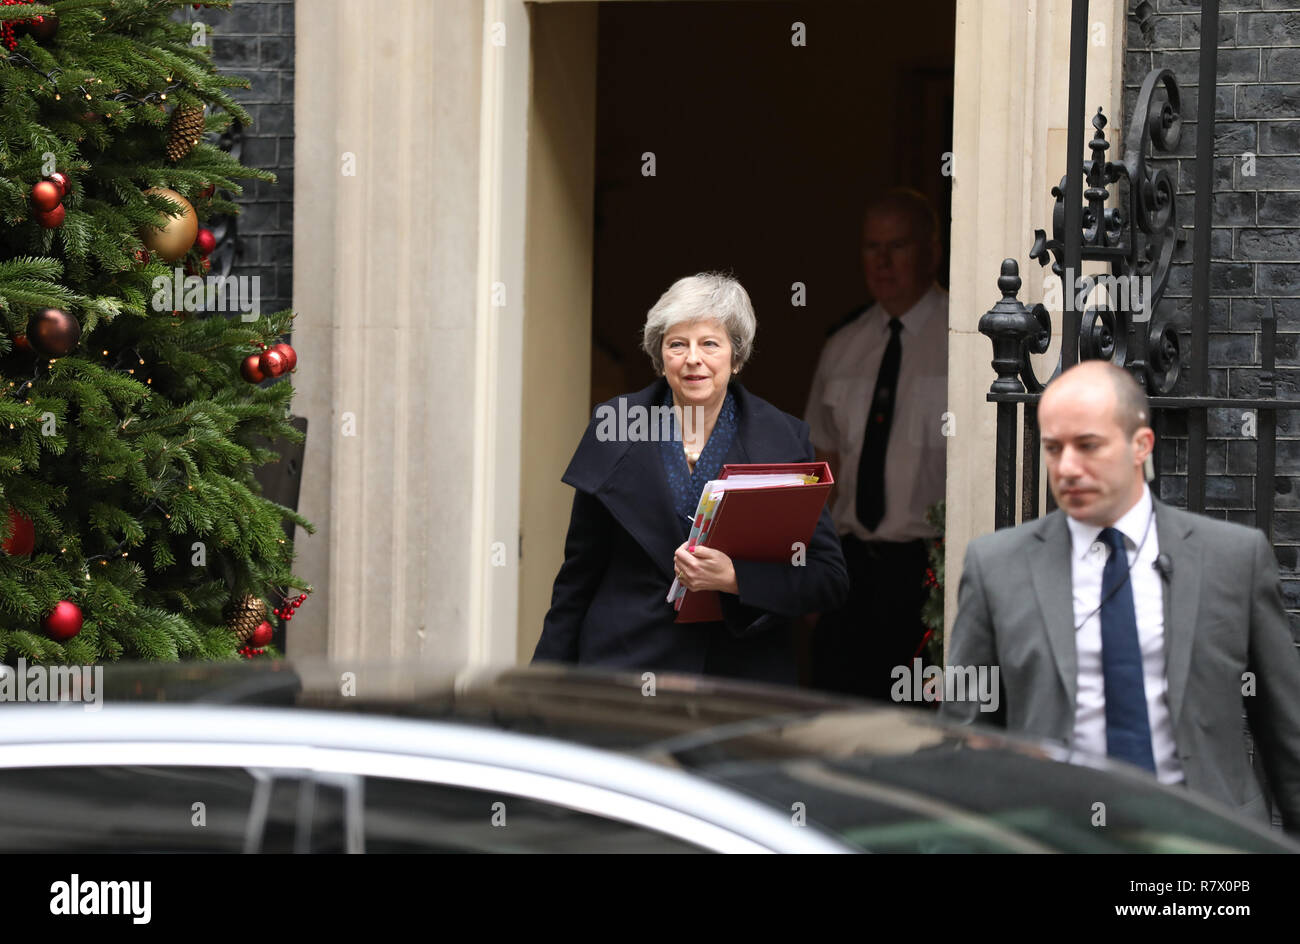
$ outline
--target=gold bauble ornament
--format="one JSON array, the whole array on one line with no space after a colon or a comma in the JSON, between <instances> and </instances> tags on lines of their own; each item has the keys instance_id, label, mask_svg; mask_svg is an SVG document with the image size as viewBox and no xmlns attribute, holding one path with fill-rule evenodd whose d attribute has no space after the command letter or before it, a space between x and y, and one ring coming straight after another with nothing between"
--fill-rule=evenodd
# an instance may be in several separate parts
<instances>
[{"instance_id":1,"label":"gold bauble ornament","mask_svg":"<svg viewBox=\"0 0 1300 944\"><path fill-rule=\"evenodd\" d=\"M168 221L164 228L145 227L140 234L141 239L147 247L168 262L174 262L184 256L192 247L197 237L198 229L197 215L191 204L177 192L164 188L151 188L144 193L159 195L180 206L182 211L180 215L167 217Z\"/></svg>"},{"instance_id":2,"label":"gold bauble ornament","mask_svg":"<svg viewBox=\"0 0 1300 944\"><path fill-rule=\"evenodd\" d=\"M246 644L253 633L266 618L267 608L265 602L255 595L250 594L228 606L226 610L227 627L235 634L239 646Z\"/></svg>"}]
</instances>

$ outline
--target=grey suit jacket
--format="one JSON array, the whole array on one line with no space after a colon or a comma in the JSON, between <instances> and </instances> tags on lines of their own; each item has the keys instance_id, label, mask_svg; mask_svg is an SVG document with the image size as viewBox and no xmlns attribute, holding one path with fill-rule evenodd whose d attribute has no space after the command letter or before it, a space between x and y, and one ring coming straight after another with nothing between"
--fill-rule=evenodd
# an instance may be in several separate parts
<instances>
[{"instance_id":1,"label":"grey suit jacket","mask_svg":"<svg viewBox=\"0 0 1300 944\"><path fill-rule=\"evenodd\" d=\"M1257 819L1267 819L1260 785L1249 764L1242 724L1243 709L1288 832L1300 832L1300 660L1282 603L1277 565L1265 535L1258 530L1196 515L1155 502L1159 548L1173 563L1164 591L1167 694L1176 746L1188 786ZM1077 671L1070 555L1071 543L1065 514L1060 509L1038 520L978 538L968 546L959 591L958 611L948 646L948 664L954 666L998 666L1002 689L1001 723L1012 732L1070 743L1074 730ZM942 707L945 717L967 723L992 719L973 702L946 701Z\"/></svg>"}]
</instances>

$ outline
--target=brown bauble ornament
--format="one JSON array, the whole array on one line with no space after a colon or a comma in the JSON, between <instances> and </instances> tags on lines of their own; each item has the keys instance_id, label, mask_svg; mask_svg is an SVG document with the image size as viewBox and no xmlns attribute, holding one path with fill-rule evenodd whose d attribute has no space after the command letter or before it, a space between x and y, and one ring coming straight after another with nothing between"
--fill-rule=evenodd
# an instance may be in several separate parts
<instances>
[{"instance_id":1,"label":"brown bauble ornament","mask_svg":"<svg viewBox=\"0 0 1300 944\"><path fill-rule=\"evenodd\" d=\"M68 196L72 191L70 179L62 172L56 171L48 176L47 180L55 184L60 188L62 197Z\"/></svg>"},{"instance_id":2,"label":"brown bauble ornament","mask_svg":"<svg viewBox=\"0 0 1300 944\"><path fill-rule=\"evenodd\" d=\"M287 361L281 352L272 347L261 354L259 365L262 373L267 376L274 377L280 376L285 372Z\"/></svg>"},{"instance_id":3,"label":"brown bauble ornament","mask_svg":"<svg viewBox=\"0 0 1300 944\"><path fill-rule=\"evenodd\" d=\"M285 372L289 372L295 370L297 363L297 358L296 351L286 342L281 342L272 346L271 350L278 351L285 359Z\"/></svg>"},{"instance_id":4,"label":"brown bauble ornament","mask_svg":"<svg viewBox=\"0 0 1300 944\"><path fill-rule=\"evenodd\" d=\"M257 384L265 380L267 375L263 373L260 364L262 354L251 354L242 361L240 371L244 379L250 383Z\"/></svg>"},{"instance_id":5,"label":"brown bauble ornament","mask_svg":"<svg viewBox=\"0 0 1300 944\"><path fill-rule=\"evenodd\" d=\"M59 205L63 197L62 188L50 181L46 180L37 183L33 186L31 194L32 203L36 210L42 212L49 212Z\"/></svg>"},{"instance_id":6,"label":"brown bauble ornament","mask_svg":"<svg viewBox=\"0 0 1300 944\"><path fill-rule=\"evenodd\" d=\"M64 641L77 635L82 628L83 618L80 608L75 604L69 601L60 601L51 613L42 620L42 627L48 635L57 641Z\"/></svg>"},{"instance_id":7,"label":"brown bauble ornament","mask_svg":"<svg viewBox=\"0 0 1300 944\"><path fill-rule=\"evenodd\" d=\"M249 594L237 601L233 601L227 606L225 615L229 629L235 634L238 644L242 646L249 641L249 638L266 618L266 603L254 594Z\"/></svg>"},{"instance_id":8,"label":"brown bauble ornament","mask_svg":"<svg viewBox=\"0 0 1300 944\"><path fill-rule=\"evenodd\" d=\"M27 337L29 342L38 353L48 357L63 357L73 352L78 345L81 334L81 326L75 317L55 308L46 308L32 316L27 327Z\"/></svg>"},{"instance_id":9,"label":"brown bauble ornament","mask_svg":"<svg viewBox=\"0 0 1300 944\"><path fill-rule=\"evenodd\" d=\"M181 212L179 216L169 216L164 228L145 227L140 234L141 239L147 247L169 263L181 258L193 247L198 231L198 219L193 207L185 198L175 191L165 188L151 188L144 193L159 195L180 206Z\"/></svg>"},{"instance_id":10,"label":"brown bauble ornament","mask_svg":"<svg viewBox=\"0 0 1300 944\"><path fill-rule=\"evenodd\" d=\"M1 545L6 553L11 556L27 556L33 552L35 544L35 531L33 521L10 506L8 513L8 536Z\"/></svg>"},{"instance_id":11,"label":"brown bauble ornament","mask_svg":"<svg viewBox=\"0 0 1300 944\"><path fill-rule=\"evenodd\" d=\"M57 204L51 211L35 211L33 215L35 220L43 227L49 229L56 228L62 224L66 215L66 208L61 204Z\"/></svg>"}]
</instances>

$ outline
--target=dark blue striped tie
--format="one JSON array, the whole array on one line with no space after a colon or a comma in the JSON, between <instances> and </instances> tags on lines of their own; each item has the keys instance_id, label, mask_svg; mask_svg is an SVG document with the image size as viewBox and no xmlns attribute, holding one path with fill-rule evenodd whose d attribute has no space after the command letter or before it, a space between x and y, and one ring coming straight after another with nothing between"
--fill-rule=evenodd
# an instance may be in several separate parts
<instances>
[{"instance_id":1,"label":"dark blue striped tie","mask_svg":"<svg viewBox=\"0 0 1300 944\"><path fill-rule=\"evenodd\" d=\"M1108 755L1155 772L1150 728L1144 686L1143 667L1127 555L1123 535L1115 528L1104 528L1099 537L1111 550L1104 568L1102 583L1102 605L1100 610L1107 747Z\"/></svg>"}]
</instances>

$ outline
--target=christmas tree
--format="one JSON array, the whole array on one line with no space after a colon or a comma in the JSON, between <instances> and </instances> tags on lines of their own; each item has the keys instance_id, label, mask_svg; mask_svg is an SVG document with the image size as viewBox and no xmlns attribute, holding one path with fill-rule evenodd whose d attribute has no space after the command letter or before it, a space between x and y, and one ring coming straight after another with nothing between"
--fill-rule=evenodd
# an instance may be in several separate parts
<instances>
[{"instance_id":1,"label":"christmas tree","mask_svg":"<svg viewBox=\"0 0 1300 944\"><path fill-rule=\"evenodd\" d=\"M66 0L45 4L0 0L0 539L0 660L84 663L122 659L232 658L268 637L267 602L288 620L307 585L292 573L293 548L282 526L286 519L313 530L299 514L262 497L253 472L278 457L267 441L303 439L289 423L290 382L268 380L294 368L297 355L280 338L291 329L292 311L264 315L256 310L257 287L207 275L215 237L201 224L238 211L239 179L274 181L274 175L245 167L208 138L250 118L226 90L249 84L215 71L201 26L177 21L179 3L156 0Z\"/></svg>"}]
</instances>

